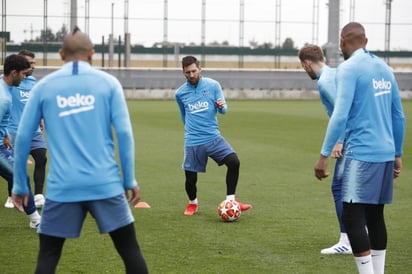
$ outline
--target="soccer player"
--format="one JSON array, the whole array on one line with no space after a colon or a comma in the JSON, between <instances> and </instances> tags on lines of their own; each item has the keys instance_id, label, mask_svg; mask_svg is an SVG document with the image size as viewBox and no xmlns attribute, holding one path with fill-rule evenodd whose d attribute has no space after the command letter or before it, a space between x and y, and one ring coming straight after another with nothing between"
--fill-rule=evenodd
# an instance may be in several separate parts
<instances>
[{"instance_id":1,"label":"soccer player","mask_svg":"<svg viewBox=\"0 0 412 274\"><path fill-rule=\"evenodd\" d=\"M101 233L109 233L116 249L124 263L127 273L147 273L147 267L137 242L134 225L134 218L128 203L137 204L140 197L140 190L134 175L135 154L132 128L122 87L116 78L91 66L94 50L90 38L76 27L72 32L65 37L62 49L58 52L65 63L61 68L45 77L35 85L23 112L15 141L15 183L13 187L13 201L20 210L28 191L24 179L26 175L26 162L33 134L37 129L41 119L44 120L50 158L50 166L48 172L46 188L46 201L43 208L42 222L38 229L40 245L35 273L54 273L62 252L65 238L78 238L85 218L88 212L95 218ZM116 163L113 131L116 134L121 167Z\"/></svg>"},{"instance_id":2,"label":"soccer player","mask_svg":"<svg viewBox=\"0 0 412 274\"><path fill-rule=\"evenodd\" d=\"M386 63L366 49L367 40L364 27L360 23L352 22L344 26L341 32L340 45L345 61L337 68L337 94L334 111L329 121L320 157L315 166L315 175L319 180L328 177L327 166L329 156L335 143L346 129L346 138L344 144L345 161L342 179L342 196L343 206L342 219L348 235L358 270L360 274L377 274L384 273L385 260L387 244L387 234L384 216L384 205L392 202L393 184L393 179L399 176L402 168L402 157L405 126L405 120L398 86L392 70Z\"/></svg>"},{"instance_id":3,"label":"soccer player","mask_svg":"<svg viewBox=\"0 0 412 274\"><path fill-rule=\"evenodd\" d=\"M32 75L35 68L35 54L28 50L22 50L17 54L26 58L31 67L27 72L25 77L18 87L14 87L11 91L12 99L12 104L10 122L8 126L11 142L13 145L17 130L24 107L27 102L31 90L36 82L36 79ZM47 159L46 156L46 145L39 125L36 132L33 136L30 149L30 153L35 161L33 176L34 186L34 199L36 207L42 207L44 204L43 187L44 189L45 172Z\"/></svg>"},{"instance_id":4,"label":"soccer player","mask_svg":"<svg viewBox=\"0 0 412 274\"><path fill-rule=\"evenodd\" d=\"M24 78L26 73L29 69L30 65L24 57L13 54L6 57L4 64L4 73L1 78L0 95L0 136L1 140L0 147L0 176L4 178L9 184L9 188L13 188L13 165L14 161L13 156L13 149L8 131L8 127L10 120L10 115L12 100L10 92L13 86L18 86ZM28 176L21 176L21 183L27 190L25 205L20 209L26 213L30 220L29 226L32 228L37 228L41 220L41 218L36 208L30 186L30 180Z\"/></svg>"},{"instance_id":5,"label":"soccer player","mask_svg":"<svg viewBox=\"0 0 412 274\"><path fill-rule=\"evenodd\" d=\"M336 84L335 80L336 76L336 69L326 65L322 49L316 45L307 45L300 50L298 54L302 66L312 80L318 80L317 85L321 101L324 106L329 117L332 115L336 96ZM338 160L336 161L333 179L331 188L334 199L336 214L339 223L340 231L340 235L338 243L330 247L321 250L321 254L352 254L350 245L345 228L341 219L342 211L342 204L341 193L342 183L341 179L343 170L343 164L344 160L342 150L343 146L344 136L342 136L335 145L331 155Z\"/></svg>"},{"instance_id":6,"label":"soccer player","mask_svg":"<svg viewBox=\"0 0 412 274\"><path fill-rule=\"evenodd\" d=\"M206 171L208 157L212 158L219 166L223 164L227 166L226 181L226 200L235 200L235 193L238 181L240 163L237 154L225 139L221 135L218 126L217 113L224 114L227 112L227 105L220 84L213 79L201 76L201 68L198 60L192 56L187 56L182 59L182 69L187 82L177 89L175 96L180 112L181 118L183 122L185 131L184 147L184 160L182 168L185 170L185 189L189 199L189 202L185 209L184 214L189 216L195 214L198 210L197 187L197 173ZM248 204L239 203L242 211L249 210L252 206Z\"/></svg>"}]
</instances>

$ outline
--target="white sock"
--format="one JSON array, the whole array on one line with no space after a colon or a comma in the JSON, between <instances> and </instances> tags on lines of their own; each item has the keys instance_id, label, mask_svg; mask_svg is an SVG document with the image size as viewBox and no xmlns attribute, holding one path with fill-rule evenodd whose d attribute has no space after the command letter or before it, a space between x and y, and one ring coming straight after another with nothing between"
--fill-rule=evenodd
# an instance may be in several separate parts
<instances>
[{"instance_id":1,"label":"white sock","mask_svg":"<svg viewBox=\"0 0 412 274\"><path fill-rule=\"evenodd\" d=\"M228 195L226 196L226 200L235 200L235 196L233 193L232 195Z\"/></svg>"},{"instance_id":2,"label":"white sock","mask_svg":"<svg viewBox=\"0 0 412 274\"><path fill-rule=\"evenodd\" d=\"M190 200L189 203L190 204L198 204L198 200L196 197L194 200Z\"/></svg>"},{"instance_id":3,"label":"white sock","mask_svg":"<svg viewBox=\"0 0 412 274\"><path fill-rule=\"evenodd\" d=\"M354 257L358 270L359 274L374 274L374 270L372 261L372 257L371 255L367 255L367 256L358 257Z\"/></svg>"},{"instance_id":4,"label":"white sock","mask_svg":"<svg viewBox=\"0 0 412 274\"><path fill-rule=\"evenodd\" d=\"M384 273L385 261L386 254L386 250L374 250L372 249L371 251L374 274L382 274Z\"/></svg>"},{"instance_id":5,"label":"white sock","mask_svg":"<svg viewBox=\"0 0 412 274\"><path fill-rule=\"evenodd\" d=\"M37 210L36 211L29 215L28 216L30 220L39 220L41 217Z\"/></svg>"}]
</instances>

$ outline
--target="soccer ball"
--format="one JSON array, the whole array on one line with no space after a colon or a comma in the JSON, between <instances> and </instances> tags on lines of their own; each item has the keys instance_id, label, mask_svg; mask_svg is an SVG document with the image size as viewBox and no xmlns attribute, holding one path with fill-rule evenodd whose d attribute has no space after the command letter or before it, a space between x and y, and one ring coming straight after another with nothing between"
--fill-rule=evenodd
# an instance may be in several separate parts
<instances>
[{"instance_id":1,"label":"soccer ball","mask_svg":"<svg viewBox=\"0 0 412 274\"><path fill-rule=\"evenodd\" d=\"M241 213L240 206L238 202L234 200L224 200L219 204L218 209L218 214L224 222L232 222L236 220L240 217Z\"/></svg>"}]
</instances>

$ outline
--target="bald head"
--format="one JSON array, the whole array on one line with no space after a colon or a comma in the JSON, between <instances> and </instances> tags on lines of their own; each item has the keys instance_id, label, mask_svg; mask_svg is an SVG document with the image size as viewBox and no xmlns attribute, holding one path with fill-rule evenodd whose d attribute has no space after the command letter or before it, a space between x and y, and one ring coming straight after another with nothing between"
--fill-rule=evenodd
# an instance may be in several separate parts
<instances>
[{"instance_id":1,"label":"bald head","mask_svg":"<svg viewBox=\"0 0 412 274\"><path fill-rule=\"evenodd\" d=\"M368 40L367 40L364 27L359 23L355 22L351 22L344 26L341 32L341 37L340 46L345 60L348 59L353 52L360 48L365 48L366 45Z\"/></svg>"},{"instance_id":2,"label":"bald head","mask_svg":"<svg viewBox=\"0 0 412 274\"><path fill-rule=\"evenodd\" d=\"M61 58L66 62L78 60L83 61L87 61L91 63L91 59L94 52L92 43L88 35L80 31L80 30L77 26L73 31L64 38L63 45L60 51Z\"/></svg>"}]
</instances>

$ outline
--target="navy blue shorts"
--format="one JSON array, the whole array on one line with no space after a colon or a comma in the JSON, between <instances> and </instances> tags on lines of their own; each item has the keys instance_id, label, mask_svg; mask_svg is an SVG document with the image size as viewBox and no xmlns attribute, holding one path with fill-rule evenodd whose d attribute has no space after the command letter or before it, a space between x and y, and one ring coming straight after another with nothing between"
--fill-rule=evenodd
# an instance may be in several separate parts
<instances>
[{"instance_id":1,"label":"navy blue shorts","mask_svg":"<svg viewBox=\"0 0 412 274\"><path fill-rule=\"evenodd\" d=\"M378 163L373 163L355 160L353 159L346 159L344 169L342 180L342 201L349 203L378 204L388 204L392 202L394 169L394 163L393 161Z\"/></svg>"},{"instance_id":2,"label":"navy blue shorts","mask_svg":"<svg viewBox=\"0 0 412 274\"><path fill-rule=\"evenodd\" d=\"M207 143L196 146L185 147L184 161L182 168L185 170L195 172L205 172L207 164L208 157L212 158L218 165L223 165L223 159L228 155L235 152L233 148L229 144L223 137L219 137Z\"/></svg>"},{"instance_id":3,"label":"navy blue shorts","mask_svg":"<svg viewBox=\"0 0 412 274\"><path fill-rule=\"evenodd\" d=\"M13 150L8 149L8 148L3 145L0 145L0 170L5 172L11 174L13 173L13 169L14 159Z\"/></svg>"},{"instance_id":4,"label":"navy blue shorts","mask_svg":"<svg viewBox=\"0 0 412 274\"><path fill-rule=\"evenodd\" d=\"M46 144L42 133L40 132L36 132L33 136L30 148L30 151L32 151L36 149L42 148L46 149Z\"/></svg>"},{"instance_id":5,"label":"navy blue shorts","mask_svg":"<svg viewBox=\"0 0 412 274\"><path fill-rule=\"evenodd\" d=\"M47 148L42 132L38 131L36 131L33 136L30 146L30 151L32 151L36 149L42 148L46 149ZM10 140L13 145L14 145L16 135L12 134L10 136Z\"/></svg>"},{"instance_id":6,"label":"navy blue shorts","mask_svg":"<svg viewBox=\"0 0 412 274\"><path fill-rule=\"evenodd\" d=\"M125 194L121 194L111 198L101 200L78 202L69 202L65 203L57 202L47 199L46 200L42 213L41 222L38 229L38 233L56 237L67 238L76 238L80 236L80 232L88 211L96 221L99 228L100 233L108 233L134 222L134 218L132 214L127 200Z\"/></svg>"}]
</instances>

